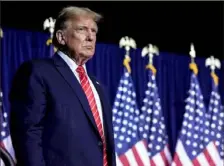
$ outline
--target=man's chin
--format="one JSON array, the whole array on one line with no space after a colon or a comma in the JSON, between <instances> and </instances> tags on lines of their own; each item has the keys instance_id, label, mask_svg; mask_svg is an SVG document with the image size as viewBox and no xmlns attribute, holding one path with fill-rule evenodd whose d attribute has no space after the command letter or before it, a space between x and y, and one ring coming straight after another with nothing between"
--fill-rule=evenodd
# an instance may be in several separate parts
<instances>
[{"instance_id":1,"label":"man's chin","mask_svg":"<svg viewBox=\"0 0 224 166\"><path fill-rule=\"evenodd\" d=\"M90 51L92 52L87 52L82 55L87 58L92 58L94 54L94 52Z\"/></svg>"},{"instance_id":2,"label":"man's chin","mask_svg":"<svg viewBox=\"0 0 224 166\"><path fill-rule=\"evenodd\" d=\"M92 58L94 54L83 54L82 57L83 61L86 62Z\"/></svg>"}]
</instances>

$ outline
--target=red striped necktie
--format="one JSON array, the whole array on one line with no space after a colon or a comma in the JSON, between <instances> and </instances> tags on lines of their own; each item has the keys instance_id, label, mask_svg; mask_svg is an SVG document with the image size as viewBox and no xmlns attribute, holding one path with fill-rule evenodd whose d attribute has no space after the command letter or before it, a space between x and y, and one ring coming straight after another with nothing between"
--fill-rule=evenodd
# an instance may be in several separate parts
<instances>
[{"instance_id":1,"label":"red striped necktie","mask_svg":"<svg viewBox=\"0 0 224 166\"><path fill-rule=\"evenodd\" d=\"M88 100L95 122L99 132L100 136L102 140L103 146L103 166L108 166L107 157L106 148L105 135L104 137L103 127L100 119L99 110L98 112L97 107L93 92L90 85L88 78L83 67L82 66L78 66L78 68L76 70L79 75L80 81L82 88L84 91Z\"/></svg>"}]
</instances>

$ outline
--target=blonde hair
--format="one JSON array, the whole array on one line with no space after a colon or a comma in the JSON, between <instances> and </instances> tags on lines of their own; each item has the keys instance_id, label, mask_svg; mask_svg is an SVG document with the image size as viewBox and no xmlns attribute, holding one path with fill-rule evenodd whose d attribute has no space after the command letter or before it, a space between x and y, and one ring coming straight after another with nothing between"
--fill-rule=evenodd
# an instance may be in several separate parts
<instances>
[{"instance_id":1,"label":"blonde hair","mask_svg":"<svg viewBox=\"0 0 224 166\"><path fill-rule=\"evenodd\" d=\"M97 23L103 18L100 14L93 11L88 8L72 6L70 6L62 9L59 14L57 20L56 18L55 26L54 30L53 37L52 41L54 46L59 47L60 47L60 45L57 40L56 36L56 32L59 30L65 29L66 27L66 22L71 19L75 18L79 16L87 16L91 18Z\"/></svg>"}]
</instances>

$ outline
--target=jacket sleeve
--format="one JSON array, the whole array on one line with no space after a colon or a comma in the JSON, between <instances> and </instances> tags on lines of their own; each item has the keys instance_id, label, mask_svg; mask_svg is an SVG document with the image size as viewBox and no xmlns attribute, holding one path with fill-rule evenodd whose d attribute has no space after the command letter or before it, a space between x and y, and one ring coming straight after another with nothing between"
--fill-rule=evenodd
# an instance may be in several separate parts
<instances>
[{"instance_id":1,"label":"jacket sleeve","mask_svg":"<svg viewBox=\"0 0 224 166\"><path fill-rule=\"evenodd\" d=\"M13 147L14 147L17 163L18 166L45 166L45 164L42 149L42 135L46 105L46 93L44 84L37 67L35 69L30 61L29 63L25 63L20 67L15 75L12 85L9 98L11 108L10 113L11 113L10 120L10 127Z\"/></svg>"}]
</instances>

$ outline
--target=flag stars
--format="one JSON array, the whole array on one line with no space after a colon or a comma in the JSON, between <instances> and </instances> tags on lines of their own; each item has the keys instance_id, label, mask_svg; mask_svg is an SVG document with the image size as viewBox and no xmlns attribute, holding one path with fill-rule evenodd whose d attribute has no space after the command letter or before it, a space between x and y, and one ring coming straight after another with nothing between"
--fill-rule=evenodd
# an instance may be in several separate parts
<instances>
[{"instance_id":1,"label":"flag stars","mask_svg":"<svg viewBox=\"0 0 224 166\"><path fill-rule=\"evenodd\" d=\"M7 123L5 122L3 122L2 125L4 128L7 127Z\"/></svg>"},{"instance_id":2,"label":"flag stars","mask_svg":"<svg viewBox=\"0 0 224 166\"><path fill-rule=\"evenodd\" d=\"M2 131L1 134L3 137L6 136L6 132L4 131Z\"/></svg>"},{"instance_id":3,"label":"flag stars","mask_svg":"<svg viewBox=\"0 0 224 166\"><path fill-rule=\"evenodd\" d=\"M147 85L149 89L152 85L151 81L150 83L149 81Z\"/></svg>"},{"instance_id":4,"label":"flag stars","mask_svg":"<svg viewBox=\"0 0 224 166\"><path fill-rule=\"evenodd\" d=\"M143 138L145 138L146 139L148 135L145 133L143 133Z\"/></svg>"},{"instance_id":5,"label":"flag stars","mask_svg":"<svg viewBox=\"0 0 224 166\"><path fill-rule=\"evenodd\" d=\"M127 113L126 111L124 114L125 117L128 117L129 115L128 111Z\"/></svg>"},{"instance_id":6,"label":"flag stars","mask_svg":"<svg viewBox=\"0 0 224 166\"><path fill-rule=\"evenodd\" d=\"M188 128L191 129L192 128L192 124L188 124Z\"/></svg>"},{"instance_id":7,"label":"flag stars","mask_svg":"<svg viewBox=\"0 0 224 166\"><path fill-rule=\"evenodd\" d=\"M158 144L156 147L157 150L160 150L160 146Z\"/></svg>"},{"instance_id":8,"label":"flag stars","mask_svg":"<svg viewBox=\"0 0 224 166\"><path fill-rule=\"evenodd\" d=\"M217 129L221 131L222 130L221 123L220 126L217 127Z\"/></svg>"},{"instance_id":9,"label":"flag stars","mask_svg":"<svg viewBox=\"0 0 224 166\"><path fill-rule=\"evenodd\" d=\"M142 101L145 103L149 102L148 101L148 98L146 98Z\"/></svg>"},{"instance_id":10,"label":"flag stars","mask_svg":"<svg viewBox=\"0 0 224 166\"><path fill-rule=\"evenodd\" d=\"M209 134L209 130L207 128L205 131L206 136L207 135Z\"/></svg>"},{"instance_id":11,"label":"flag stars","mask_svg":"<svg viewBox=\"0 0 224 166\"><path fill-rule=\"evenodd\" d=\"M211 125L211 129L212 127L214 129L216 126L213 122Z\"/></svg>"},{"instance_id":12,"label":"flag stars","mask_svg":"<svg viewBox=\"0 0 224 166\"><path fill-rule=\"evenodd\" d=\"M146 111L146 107L144 105L141 110L142 110L142 112Z\"/></svg>"},{"instance_id":13,"label":"flag stars","mask_svg":"<svg viewBox=\"0 0 224 166\"><path fill-rule=\"evenodd\" d=\"M132 133L131 130L128 130L127 133L129 135L133 134Z\"/></svg>"},{"instance_id":14,"label":"flag stars","mask_svg":"<svg viewBox=\"0 0 224 166\"><path fill-rule=\"evenodd\" d=\"M122 148L122 144L120 143L118 143L117 146L118 148Z\"/></svg>"},{"instance_id":15,"label":"flag stars","mask_svg":"<svg viewBox=\"0 0 224 166\"><path fill-rule=\"evenodd\" d=\"M125 127L122 127L121 130L121 132L125 133L124 132L126 131Z\"/></svg>"},{"instance_id":16,"label":"flag stars","mask_svg":"<svg viewBox=\"0 0 224 166\"><path fill-rule=\"evenodd\" d=\"M151 135L150 138L151 141L154 140L155 136L153 135Z\"/></svg>"},{"instance_id":17,"label":"flag stars","mask_svg":"<svg viewBox=\"0 0 224 166\"><path fill-rule=\"evenodd\" d=\"M217 119L218 118L214 115L212 118L212 120L216 121Z\"/></svg>"},{"instance_id":18,"label":"flag stars","mask_svg":"<svg viewBox=\"0 0 224 166\"><path fill-rule=\"evenodd\" d=\"M8 115L5 111L3 114L4 118L7 118L8 116Z\"/></svg>"},{"instance_id":19,"label":"flag stars","mask_svg":"<svg viewBox=\"0 0 224 166\"><path fill-rule=\"evenodd\" d=\"M215 143L216 146L219 146L220 144L219 140L218 142L217 140Z\"/></svg>"},{"instance_id":20,"label":"flag stars","mask_svg":"<svg viewBox=\"0 0 224 166\"><path fill-rule=\"evenodd\" d=\"M157 124L156 123L159 121L157 119L153 119L153 123Z\"/></svg>"},{"instance_id":21,"label":"flag stars","mask_svg":"<svg viewBox=\"0 0 224 166\"><path fill-rule=\"evenodd\" d=\"M194 138L197 139L198 138L198 134L194 134Z\"/></svg>"},{"instance_id":22,"label":"flag stars","mask_svg":"<svg viewBox=\"0 0 224 166\"><path fill-rule=\"evenodd\" d=\"M193 156L196 156L197 152L194 150L192 153Z\"/></svg>"},{"instance_id":23,"label":"flag stars","mask_svg":"<svg viewBox=\"0 0 224 166\"><path fill-rule=\"evenodd\" d=\"M221 138L221 134L219 133L217 133L216 137L219 138Z\"/></svg>"},{"instance_id":24,"label":"flag stars","mask_svg":"<svg viewBox=\"0 0 224 166\"><path fill-rule=\"evenodd\" d=\"M120 99L121 98L121 94L118 93L116 96L116 98ZM117 106L119 106L118 104ZM116 102L115 101L115 103L116 103Z\"/></svg>"},{"instance_id":25,"label":"flag stars","mask_svg":"<svg viewBox=\"0 0 224 166\"><path fill-rule=\"evenodd\" d=\"M152 113L152 109L148 109L147 111L150 115Z\"/></svg>"},{"instance_id":26,"label":"flag stars","mask_svg":"<svg viewBox=\"0 0 224 166\"><path fill-rule=\"evenodd\" d=\"M143 129L143 127L139 127L139 131L141 132L145 131Z\"/></svg>"},{"instance_id":27,"label":"flag stars","mask_svg":"<svg viewBox=\"0 0 224 166\"><path fill-rule=\"evenodd\" d=\"M148 124L147 126L146 124L144 127L145 130L148 130L149 128Z\"/></svg>"},{"instance_id":28,"label":"flag stars","mask_svg":"<svg viewBox=\"0 0 224 166\"><path fill-rule=\"evenodd\" d=\"M149 122L150 122L151 118L150 117L146 117L146 121Z\"/></svg>"},{"instance_id":29,"label":"flag stars","mask_svg":"<svg viewBox=\"0 0 224 166\"><path fill-rule=\"evenodd\" d=\"M115 131L119 131L119 127L117 126L115 126L114 129Z\"/></svg>"},{"instance_id":30,"label":"flag stars","mask_svg":"<svg viewBox=\"0 0 224 166\"><path fill-rule=\"evenodd\" d=\"M125 139L127 140L126 141L129 143L131 140L129 137Z\"/></svg>"},{"instance_id":31,"label":"flag stars","mask_svg":"<svg viewBox=\"0 0 224 166\"><path fill-rule=\"evenodd\" d=\"M118 126L118 131L114 129L114 131L119 137L118 139L116 136L115 140L116 148L119 148L115 150L118 154L123 154L131 147L136 143L137 139L138 136L136 131L138 129L136 124L139 120L138 115L139 115L139 111L136 104L136 94L135 94L131 78L129 73L125 72L122 78L121 78L117 94L121 94L115 96L118 97L114 100L118 102L118 104L114 104L113 115L115 120L113 121L114 125L114 126ZM117 112L121 111L119 112L122 112L122 114L118 114ZM118 124L117 119L121 119L120 120ZM119 111L115 111L114 110L119 110Z\"/></svg>"},{"instance_id":32,"label":"flag stars","mask_svg":"<svg viewBox=\"0 0 224 166\"><path fill-rule=\"evenodd\" d=\"M128 80L124 80L124 85L128 85Z\"/></svg>"},{"instance_id":33,"label":"flag stars","mask_svg":"<svg viewBox=\"0 0 224 166\"><path fill-rule=\"evenodd\" d=\"M160 137L159 136L157 140L159 141L157 142L162 142L162 138Z\"/></svg>"},{"instance_id":34,"label":"flag stars","mask_svg":"<svg viewBox=\"0 0 224 166\"><path fill-rule=\"evenodd\" d=\"M187 145L190 145L191 143L188 139L186 142Z\"/></svg>"},{"instance_id":35,"label":"flag stars","mask_svg":"<svg viewBox=\"0 0 224 166\"><path fill-rule=\"evenodd\" d=\"M191 137L192 133L191 135L191 132L187 132L187 136L190 137Z\"/></svg>"},{"instance_id":36,"label":"flag stars","mask_svg":"<svg viewBox=\"0 0 224 166\"><path fill-rule=\"evenodd\" d=\"M124 140L124 136L122 135L118 138L122 141Z\"/></svg>"},{"instance_id":37,"label":"flag stars","mask_svg":"<svg viewBox=\"0 0 224 166\"><path fill-rule=\"evenodd\" d=\"M199 145L200 149L203 149L204 148L203 144L201 144Z\"/></svg>"}]
</instances>

